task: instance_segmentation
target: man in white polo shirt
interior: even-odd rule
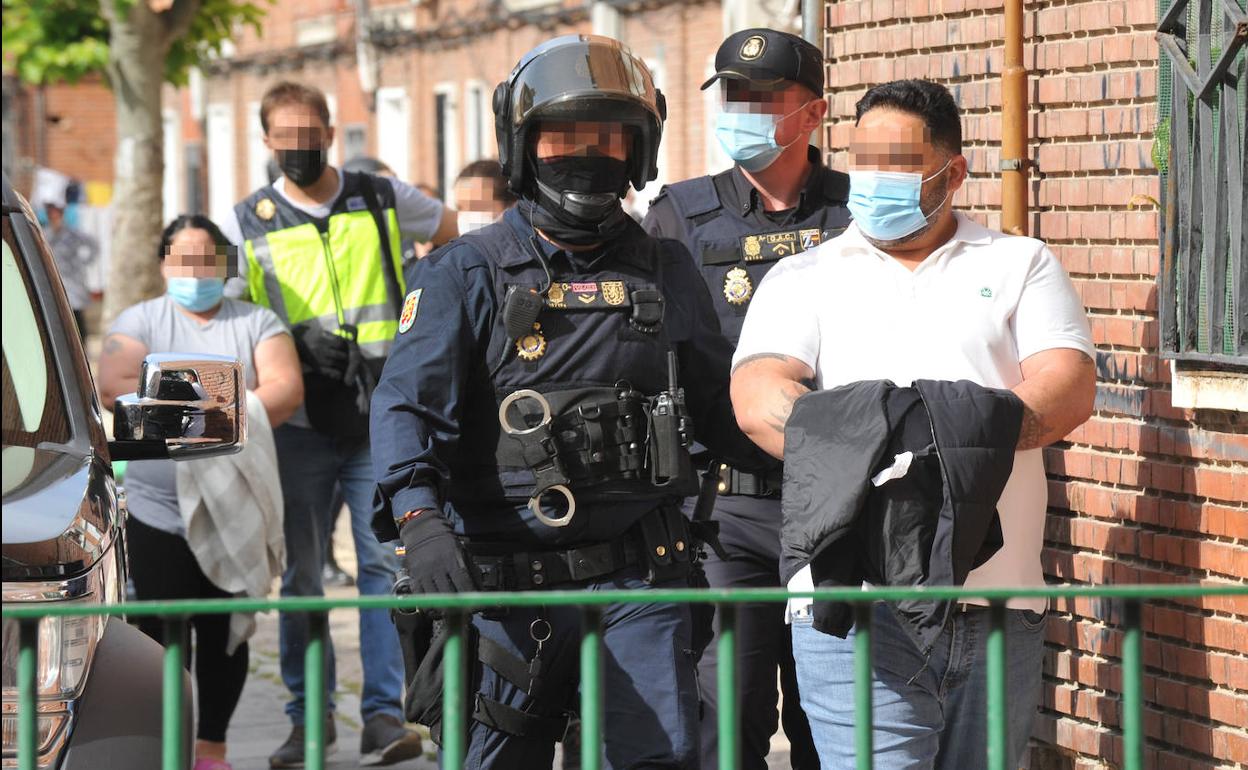
[[[817,249],[783,260],[762,282],[749,309],[734,360],[732,398],[740,426],[764,450],[783,459],[785,425],[795,400],[812,388],[827,389],[860,381],[889,380],[903,387],[917,379],[970,380],[982,386],[1012,390],[1025,405],[1013,470],[998,504],[1005,546],[968,577],[966,586],[1027,587],[1044,585],[1040,560],[1047,495],[1041,447],[1060,439],[1090,416],[1095,393],[1094,351],[1084,310],[1060,263],[1041,241],[991,231],[952,211],[951,198],[967,176],[958,108],[943,85],[910,79],[874,87],[858,103],[850,156],[850,208],[856,224]],[[988,614],[968,605],[955,612],[926,660],[882,604],[873,614],[875,768],[970,768],[984,766],[986,746],[985,646]],[[815,630],[807,607],[790,606],[800,692],[824,767],[852,767],[854,750],[853,632],[845,640]],[[1012,600],[1007,611],[1009,768],[1020,766],[1040,695],[1045,601]],[[789,582],[794,590],[811,587],[809,567]]]

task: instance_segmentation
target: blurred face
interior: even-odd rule
[[[64,218],[64,213],[62,209],[53,205],[46,205],[45,209],[49,223],[54,227],[59,227],[62,225]]]
[[[607,157],[626,162],[631,142],[628,129],[620,123],[589,121],[547,121],[539,124],[535,144],[535,153],[538,161],[562,157],[589,157],[594,156]]]
[[[162,273],[166,279],[173,278],[225,278],[227,274],[227,256],[225,248],[216,244],[208,231],[198,228],[185,228],[174,235],[162,264]]]
[[[493,180],[479,177],[467,177],[457,181],[453,188],[454,208],[460,212],[474,212],[487,214],[494,218],[503,213],[505,209],[505,204],[494,196],[495,184]]]
[[[291,103],[278,106],[270,112],[268,118],[269,126],[264,138],[265,146],[274,151],[291,150],[326,150],[333,144],[334,130],[325,124],[315,110],[308,106],[298,103]]]
[[[788,146],[819,127],[827,104],[804,86],[790,81],[783,81],[774,85],[761,84],[748,81],[725,79],[721,81],[722,110],[729,112],[747,112],[773,115],[779,118],[776,128],[776,143],[781,146]]]
[[[921,117],[889,108],[876,108],[865,113],[854,130],[849,150],[849,171],[876,171],[918,173],[924,178],[920,194],[920,207],[931,225],[896,241],[898,243],[916,240],[951,213],[953,193],[959,189],[966,176],[966,159],[932,144],[930,133]]]

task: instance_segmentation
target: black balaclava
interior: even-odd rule
[[[538,160],[529,155],[529,162],[533,180],[531,201],[523,208],[537,229],[556,240],[574,245],[588,245],[602,242],[623,232],[629,219],[622,207],[621,200],[629,185],[628,162],[604,156],[560,157]]]
[[[284,175],[292,182],[301,187],[305,187],[314,183],[319,179],[327,164],[327,151],[321,147],[311,149],[277,150],[277,162]]]

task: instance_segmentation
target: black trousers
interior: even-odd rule
[[[194,642],[194,672],[198,705],[197,737],[202,740],[224,742],[229,722],[239,702],[248,671],[249,649],[245,641],[230,655],[226,655],[231,615],[192,615],[184,632],[186,640]],[[126,526],[130,571],[138,599],[229,598],[229,594],[220,589],[205,576],[185,539],[149,526],[130,516]],[[165,634],[164,618],[138,617],[134,624],[163,646]],[[187,669],[191,669],[192,655],[186,655]]]
[[[738,766],[744,770],[766,770],[771,738],[781,723],[791,743],[790,763],[793,770],[817,770],[820,766],[805,713],[801,709],[791,645],[790,628],[784,621],[785,606],[781,603],[739,604],[736,627],[738,702],[740,749]],[[721,521],[721,541],[730,558],[724,562],[711,551],[703,565],[712,588],[755,587],[780,587],[778,501],[760,501],[739,497],[724,497],[717,504],[715,517]],[[701,726],[701,766],[706,770],[718,768],[718,730],[717,653],[714,639],[704,653],[699,665],[699,682],[703,703]],[[777,675],[783,695],[783,707],[778,714]],[[718,638],[721,615],[717,612],[714,633]],[[774,529],[770,509],[774,505]]]

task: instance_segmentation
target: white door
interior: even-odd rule
[[[397,177],[404,181],[411,182],[411,171],[409,149],[409,142],[411,130],[409,99],[405,89],[397,87],[378,88],[376,99],[376,107],[378,138],[378,159],[393,169]]]
[[[235,176],[235,164],[234,115],[230,103],[210,103],[206,111],[206,133],[208,172],[208,215],[216,222],[225,221],[237,200]]]

